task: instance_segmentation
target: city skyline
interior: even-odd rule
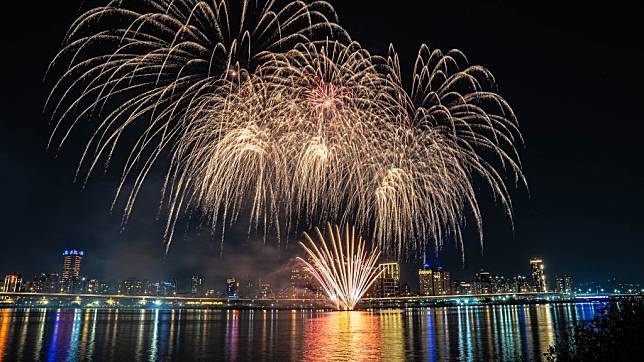
[[[272,275],[231,273],[224,279],[209,280],[196,270],[188,279],[169,275],[155,280],[134,275],[121,279],[108,276],[99,277],[82,273],[81,258],[85,256],[84,250],[66,249],[62,252],[62,264],[59,270],[38,272],[31,278],[17,270],[5,275],[1,291],[7,292],[58,293],[70,294],[180,296],[234,298],[321,298],[324,293],[306,269],[305,265],[295,257],[288,260],[282,273]],[[611,278],[580,282],[575,279],[574,274],[550,274],[543,259],[530,257],[524,269],[503,275],[482,269],[467,278],[452,278],[450,271],[438,266],[433,267],[426,262],[416,267],[416,274],[401,273],[400,263],[383,261],[377,264],[376,269],[382,271],[364,297],[432,296],[449,295],[473,295],[503,293],[577,293],[588,294],[639,292],[644,290],[640,288],[640,281]]]

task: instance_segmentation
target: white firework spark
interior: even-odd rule
[[[318,239],[316,243],[306,232],[305,235],[308,245],[302,242],[299,243],[309,256],[309,261],[302,258],[297,258],[303,263],[310,274],[316,279],[331,302],[340,310],[352,310],[366,292],[377,279],[382,271],[377,269],[377,261],[381,253],[375,249],[368,253],[363,239],[356,233],[354,228],[346,225],[343,233],[339,226],[333,226],[327,224],[327,239],[319,228],[314,229]]]
[[[482,223],[475,185],[477,178],[489,186],[491,193],[511,216],[511,205],[505,173],[512,174],[514,183],[525,183],[517,149],[522,140],[513,111],[496,91],[492,73],[480,66],[470,66],[461,51],[440,52],[423,45],[415,62],[410,91],[404,85],[397,56],[392,46],[387,57],[374,56],[354,42],[338,23],[333,8],[325,1],[256,1],[140,0],[131,2],[111,1],[108,5],[87,11],[72,25],[60,54],[52,61],[52,70],[68,65],[53,88],[48,103],[56,123],[51,140],[62,146],[82,119],[98,119],[78,167],[88,177],[102,160],[108,164],[114,151],[133,134],[135,141],[122,168],[122,178],[114,201],[125,195],[124,223],[150,170],[168,154],[170,159],[161,202],[167,208],[166,247],[170,245],[178,219],[189,210],[200,209],[213,229],[235,222],[241,214],[249,214],[252,227],[277,230],[278,240],[301,224],[311,225],[326,220],[355,225],[359,232],[369,232],[381,251],[399,256],[426,248],[431,240],[437,249],[450,236],[463,248],[462,226],[468,213],[472,213],[482,238]]]

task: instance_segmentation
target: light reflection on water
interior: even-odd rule
[[[423,360],[431,361],[452,360],[474,361],[481,360],[538,360],[559,335],[567,333],[574,322],[591,319],[599,304],[546,304],[542,305],[473,306],[350,312],[283,311],[271,310],[240,311],[232,310],[77,310],[46,309],[0,310],[0,361],[41,360],[53,361],[76,360],[112,361],[125,360],[157,361],[170,359],[185,360],[200,359],[233,361],[238,360],[372,361]]]

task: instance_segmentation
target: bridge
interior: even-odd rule
[[[232,298],[210,297],[199,297],[187,295],[174,295],[168,296],[146,295],[102,294],[76,293],[45,293],[23,292],[0,292],[0,307],[71,307],[112,308],[196,308],[241,309],[314,309],[325,308],[329,305],[326,299],[286,298]]]
[[[92,308],[180,308],[247,309],[327,309],[331,307],[330,303],[325,299],[287,298],[234,298],[202,297],[178,295],[166,296],[145,295],[99,294],[40,293],[26,292],[0,292],[0,307],[35,308],[55,307]],[[427,296],[406,296],[370,298],[363,298],[358,305],[357,309],[405,308],[459,305],[527,304],[603,301],[622,298],[642,298],[644,294],[615,294],[611,293],[593,294],[537,293],[500,293],[492,294],[451,295]]]

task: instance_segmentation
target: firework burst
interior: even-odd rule
[[[522,142],[513,110],[496,92],[494,76],[484,67],[471,65],[459,50],[444,52],[421,46],[408,87],[401,72],[399,58],[392,46],[387,56],[372,55],[351,39],[338,23],[333,8],[325,1],[256,1],[140,0],[128,2],[114,1],[85,13],[71,26],[63,48],[51,64],[51,71],[63,69],[52,90],[47,106],[56,122],[50,142],[62,146],[82,120],[97,120],[78,167],[88,177],[101,162],[109,164],[116,149],[128,148],[114,202],[125,199],[124,224],[131,213],[140,189],[153,166],[161,163],[167,171],[161,205],[167,209],[166,247],[170,246],[178,220],[190,210],[199,209],[213,229],[225,227],[248,214],[253,228],[276,231],[278,241],[302,225],[318,224],[323,219],[356,226],[359,233],[369,233],[378,249],[397,257],[434,246],[437,250],[448,237],[463,248],[462,226],[471,213],[482,237],[482,221],[474,180],[482,180],[510,217],[512,212],[508,184],[524,183],[517,148]],[[169,165],[160,162],[169,155]]]
[[[347,39],[348,35],[336,22],[335,10],[326,2],[222,0],[207,1],[195,0],[128,1],[112,0],[105,5],[85,12],[72,24],[65,38],[63,47],[51,63],[48,72],[62,70],[48,98],[46,107],[56,121],[49,144],[61,147],[82,120],[100,119],[81,158],[77,175],[85,169],[86,180],[103,159],[107,168],[114,151],[130,129],[139,135],[122,167],[122,181],[118,189],[115,202],[126,187],[127,180],[135,183],[126,201],[124,223],[129,216],[144,179],[163,152],[174,147],[188,121],[194,119],[192,110],[205,98],[223,92],[248,78],[262,64],[276,53],[292,49],[295,45],[330,38]]]
[[[309,256],[309,261],[302,258],[298,258],[306,267],[309,273],[316,279],[331,302],[340,310],[352,310],[365,293],[380,275],[376,264],[381,253],[375,249],[370,252],[367,251],[364,240],[356,233],[354,228],[347,225],[342,233],[340,227],[327,224],[327,239],[319,228],[314,229],[318,240],[317,244],[306,232],[305,235],[308,245],[302,242],[300,244]]]

